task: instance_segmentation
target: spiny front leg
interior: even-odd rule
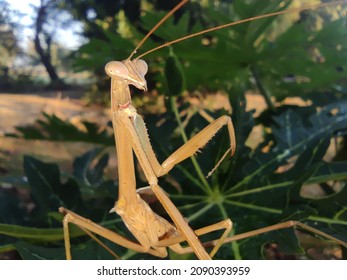
[[[171,170],[174,166],[182,161],[195,154],[200,148],[204,147],[223,126],[227,125],[230,141],[230,147],[227,151],[228,153],[231,149],[231,156],[235,153],[236,147],[236,143],[234,129],[231,118],[227,116],[222,116],[215,120],[202,130],[191,138],[190,140],[183,145],[166,159],[162,164],[163,170],[162,169],[163,174],[159,173],[158,176],[165,174]],[[217,167],[222,159],[223,160],[226,155],[225,153],[221,160],[217,163]]]
[[[228,129],[230,141],[230,147],[219,162],[218,161],[217,165],[223,160],[227,153],[231,151],[231,157],[234,153],[236,148],[236,143],[234,129],[231,118],[227,116],[222,116],[215,120],[202,130],[194,136],[166,159],[161,165],[159,163],[155,155],[150,143],[145,124],[142,118],[138,114],[134,120],[133,119],[134,126],[142,147],[155,173],[158,177],[163,175],[167,173],[177,164],[184,160],[193,155],[200,149],[205,146],[222,127],[226,125]]]

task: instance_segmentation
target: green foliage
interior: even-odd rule
[[[15,56],[20,52],[20,48],[18,44],[18,39],[16,35],[16,32],[18,28],[18,24],[13,20],[13,16],[17,13],[15,11],[11,10],[10,6],[7,2],[2,0],[0,3],[1,10],[0,13],[0,27],[1,25],[0,34],[1,43],[0,48],[0,70],[4,67],[9,67],[13,62]]]
[[[329,90],[333,84],[345,85],[346,53],[347,45],[344,39],[346,35],[346,17],[343,16],[347,9],[343,7],[339,10],[333,7],[295,13],[251,21],[180,42],[172,46],[176,56],[182,63],[188,91],[199,90],[236,89],[242,88],[257,90],[267,98],[268,103],[272,103],[270,96],[274,96],[279,100],[289,96],[297,96],[298,90],[303,95],[312,91],[320,91]],[[232,4],[224,3],[214,6],[212,2],[208,7],[199,8],[192,4],[180,18],[169,19],[155,33],[155,37],[150,37],[138,53],[142,53],[164,42],[168,42],[209,27],[272,12],[284,10],[291,7],[292,1],[281,2],[249,1],[236,0]],[[143,30],[148,30],[162,18],[164,13],[147,11],[141,19],[141,28],[137,25],[130,28],[130,36],[125,37],[117,32],[114,27],[106,22],[101,22],[100,26],[105,26],[103,39],[92,39],[80,49],[76,64],[79,70],[92,69],[103,74],[103,67],[108,61],[126,59],[143,36]],[[149,85],[154,85],[163,95],[169,92],[163,76],[165,66],[162,59],[168,56],[167,50],[162,49],[146,56],[150,66]]]

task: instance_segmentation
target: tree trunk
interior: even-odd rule
[[[46,39],[46,44],[48,45],[46,50],[42,47],[42,43],[40,37],[41,36],[45,36],[44,32],[43,31],[43,25],[45,21],[46,15],[46,10],[47,6],[43,4],[41,0],[41,4],[38,9],[37,16],[35,24],[36,29],[35,30],[35,37],[34,39],[35,49],[39,56],[41,61],[45,68],[50,78],[51,82],[51,83],[56,84],[64,84],[63,83],[60,79],[54,66],[51,61],[51,56],[50,51],[49,40]]]

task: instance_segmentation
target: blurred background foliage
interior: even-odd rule
[[[346,61],[347,49],[346,6],[337,4],[323,8],[292,13],[250,22],[203,35],[157,51],[144,57],[149,65],[148,81],[149,94],[134,92],[134,103],[144,115],[154,150],[161,161],[212,120],[224,114],[232,115],[237,141],[237,152],[232,159],[224,161],[210,179],[203,177],[213,168],[229,145],[226,131],[219,133],[196,159],[185,161],[159,181],[174,201],[195,229],[228,217],[234,221],[233,235],[291,219],[300,220],[342,240],[347,241],[347,206],[345,180],[347,176],[346,141],[347,118]],[[104,73],[104,66],[108,61],[126,59],[143,37],[178,1],[123,1],[69,0],[61,1],[41,0],[33,16],[33,39],[24,50],[20,45],[17,33],[21,27],[12,20],[15,13],[5,1],[0,1],[2,9],[0,20],[1,52],[1,89],[16,91],[24,87],[35,88],[50,87],[61,90],[81,85],[88,103],[109,104],[109,80]],[[107,213],[116,200],[117,182],[105,174],[109,160],[109,150],[114,144],[111,128],[84,121],[79,127],[54,115],[43,114],[41,118],[30,126],[18,126],[15,133],[8,133],[5,137],[96,144],[95,148],[74,159],[71,174],[63,173],[57,163],[49,163],[28,155],[24,157],[24,176],[9,174],[1,177],[0,206],[0,252],[27,259],[64,259],[64,254],[61,215],[56,211],[60,205],[122,234],[130,236],[118,216]],[[325,1],[251,1],[231,0],[209,1],[192,1],[178,12],[154,33],[135,56],[161,44],[213,26],[262,14]],[[346,248],[292,229],[285,229],[223,246],[216,259],[302,258],[346,258]],[[71,227],[73,258],[103,259],[111,257],[80,230]],[[57,41],[56,28],[69,28],[77,22],[81,24],[82,43],[72,51]],[[248,109],[245,94],[250,92],[265,99],[267,107],[260,115]],[[122,258],[153,258],[144,254],[138,254],[105,241]],[[32,75],[40,64],[47,73],[47,79],[37,78]],[[29,192],[29,202],[23,203],[17,193],[19,189]],[[147,186],[139,166],[137,180],[139,187]],[[285,101],[289,98],[300,98],[302,103],[289,105]],[[170,251],[170,258],[194,258],[194,256],[177,256]],[[203,101],[212,96],[212,104]],[[18,70],[24,64],[29,67]],[[212,234],[209,239],[219,237]]]

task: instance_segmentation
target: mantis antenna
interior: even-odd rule
[[[148,38],[148,37],[156,31],[162,24],[164,22],[174,13],[189,1],[190,0],[183,0],[177,5],[168,13],[152,28],[140,42],[133,51],[128,58],[129,61],[132,57],[137,51],[144,43]]]
[[[214,31],[226,28],[231,26],[240,24],[260,19],[265,18],[272,17],[274,16],[292,12],[299,12],[305,10],[324,7],[333,5],[342,4],[346,3],[347,1],[345,0],[343,1],[336,1],[330,2],[311,5],[307,5],[296,8],[270,13],[265,14],[237,21],[214,27],[198,32],[179,38],[168,42],[164,44],[154,48],[138,56],[137,59],[145,56],[153,52],[168,46],[170,46],[179,42],[208,33]],[[154,32],[153,28],[149,34],[149,35]],[[162,20],[160,23],[164,21]]]

